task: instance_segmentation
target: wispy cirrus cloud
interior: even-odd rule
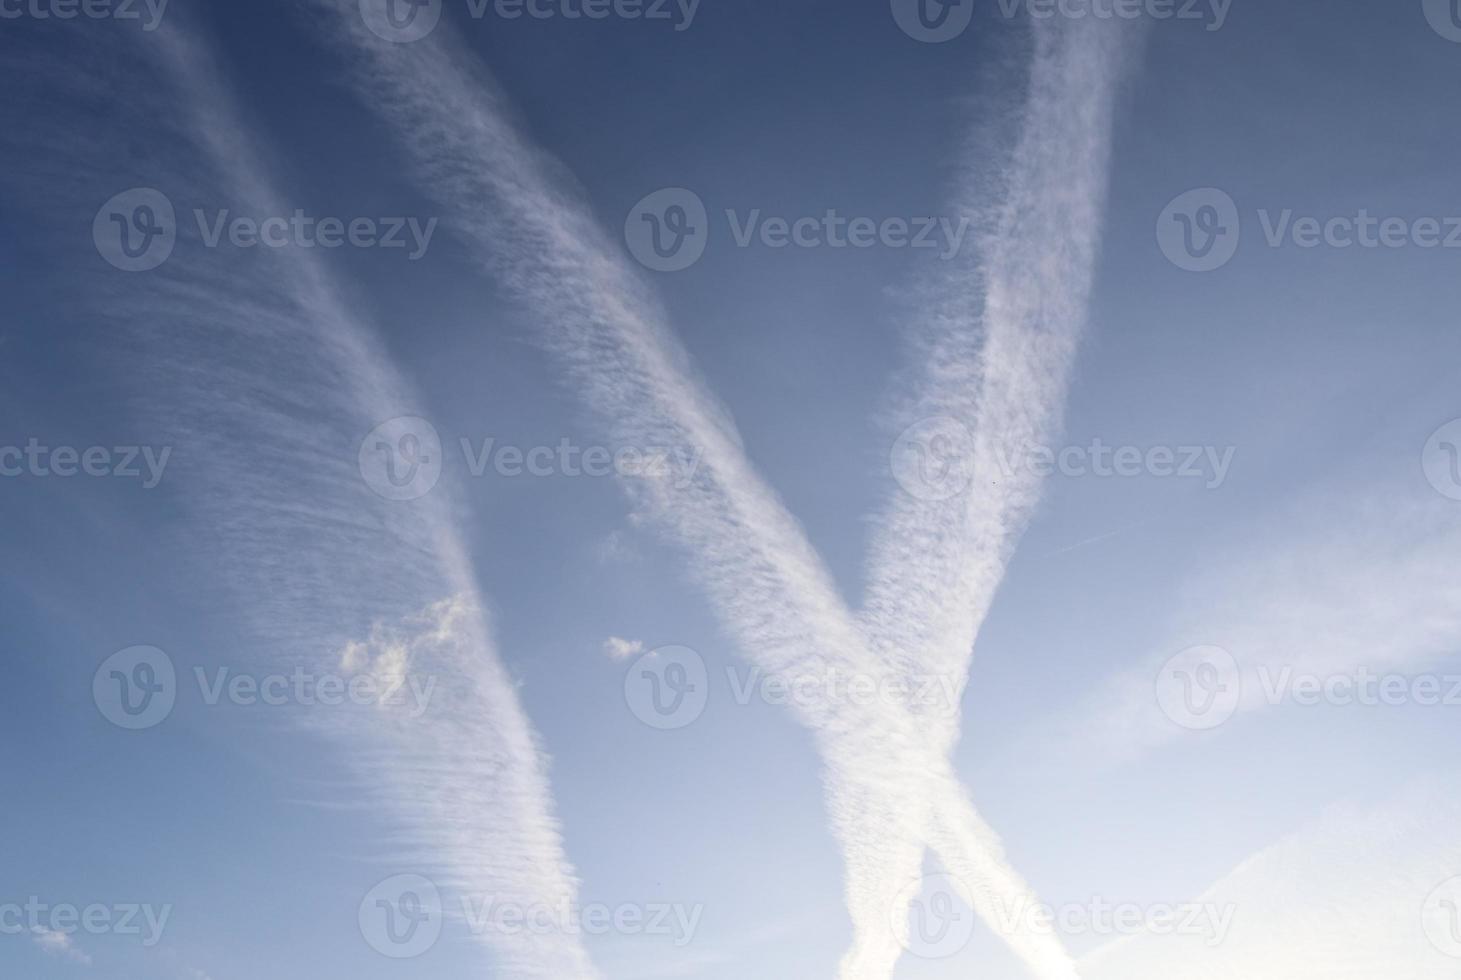
[[[1461,816],[1461,794],[1450,780],[1433,780],[1413,787],[1396,800],[1368,807],[1335,806],[1301,829],[1243,861],[1201,895],[1199,901],[1233,908],[1232,928],[1221,944],[1197,936],[1145,935],[1122,938],[1087,955],[1080,964],[1088,980],[1320,980],[1337,977],[1371,980],[1393,977],[1439,980],[1456,976],[1456,956],[1461,955],[1461,844],[1453,830]]]
[[[658,302],[558,174],[560,170],[517,132],[495,83],[449,31],[440,28],[427,43],[384,45],[366,31],[349,4],[324,3],[334,11],[364,94],[401,131],[422,181],[442,202],[483,202],[457,226],[476,256],[537,315],[566,374],[625,444],[692,445],[703,450],[703,466],[687,487],[642,479],[628,483],[630,494],[696,556],[695,569],[749,656],[770,673],[789,676],[833,670],[882,676],[893,640],[872,647],[797,523],[752,468],[725,413],[694,376]],[[927,842],[936,839],[945,858],[976,883],[975,903],[991,923],[993,898],[1026,899],[1029,889],[1009,867],[998,841],[960,790],[935,737],[905,712],[868,711],[829,701],[798,703],[800,719],[815,733],[827,764],[832,824],[849,863],[848,897],[857,939],[842,968],[843,977],[884,977],[899,955],[894,898],[917,875]],[[1041,205],[1033,233],[1001,248],[990,316],[1001,326],[991,361],[1006,370],[983,407],[998,425],[1019,411],[1010,403],[1029,393],[1020,372],[1042,373],[1057,367],[1044,357],[1066,357],[1089,277],[1105,142],[1114,77],[1112,46],[1069,30],[1042,37],[1034,73],[1024,162],[1032,168],[1070,157],[1083,160],[1076,176],[1087,179],[1045,207],[1039,182],[1066,177],[1066,169],[1041,171],[1009,201],[1005,232],[1024,234],[1027,206]],[[941,552],[952,563],[988,541],[988,521],[1005,521],[1021,507],[1022,497],[953,523],[941,512],[922,533],[959,539]],[[1073,967],[1056,940],[1026,933],[1006,936],[1041,976],[1068,976]],[[1038,388],[1037,431],[1058,404],[1059,378]],[[1060,286],[1050,298],[1016,285],[1037,266],[1040,286]],[[980,597],[965,592],[940,598],[948,607],[967,601],[981,615]],[[942,634],[933,655],[940,664],[959,660]],[[872,621],[892,630],[890,594]],[[1054,227],[1066,217],[1082,222],[1069,249],[1069,229]],[[974,338],[950,335],[945,356]],[[994,580],[1009,542],[999,542],[999,558],[985,576]],[[1058,209],[1088,191],[1068,217]],[[967,585],[957,574],[948,588]],[[921,630],[911,642],[930,642]],[[898,555],[879,554],[890,566]]]
[[[1461,583],[1453,573],[1453,557],[1461,543],[1461,524],[1454,503],[1426,489],[1386,483],[1357,494],[1323,486],[1293,498],[1215,552],[1179,588],[1165,630],[1169,643],[1109,677],[1056,728],[1064,746],[1082,745],[1082,757],[1107,765],[1127,762],[1201,732],[1215,732],[1286,704],[1284,680],[1299,675],[1359,684],[1364,676],[1405,678],[1453,662],[1461,633]]]
[[[303,248],[207,251],[179,228],[177,247],[160,267],[132,275],[108,270],[85,280],[87,304],[133,331],[145,351],[134,377],[142,414],[191,460],[186,476],[198,521],[188,545],[228,582],[229,602],[241,608],[242,632],[259,655],[323,671],[338,669],[345,650],[376,673],[422,675],[436,684],[430,712],[421,720],[383,707],[310,713],[304,722],[335,741],[363,791],[381,804],[396,830],[382,840],[381,858],[432,875],[440,885],[530,906],[563,907],[575,900],[578,885],[563,848],[546,775],[546,761],[494,643],[472,570],[444,493],[407,504],[382,499],[363,481],[357,458],[365,434],[384,420],[418,412],[422,403],[393,365],[323,259]],[[288,215],[261,149],[264,135],[246,125],[197,30],[178,15],[141,43],[116,37],[94,42],[85,72],[69,57],[58,62],[47,98],[111,106],[91,130],[33,133],[71,162],[69,187],[35,178],[35,194],[57,207],[98,206],[129,181],[168,197],[181,216],[192,203],[223,202],[236,213]],[[502,975],[558,980],[596,976],[578,936],[562,928],[485,934]],[[118,161],[115,146],[135,147],[135,154]]]
[[[35,945],[47,953],[84,966],[91,966],[93,961],[89,955],[77,947],[71,935],[58,931],[37,927],[31,932],[31,938]]]

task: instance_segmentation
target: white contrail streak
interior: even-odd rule
[[[1085,319],[1106,193],[1114,98],[1131,33],[1091,23],[1037,26],[1028,97],[1019,114],[1015,147],[1002,180],[992,195],[982,174],[967,173],[961,207],[981,229],[978,254],[952,264],[926,288],[913,329],[922,367],[901,411],[904,426],[924,422],[922,439],[937,438],[948,478],[964,481],[964,487],[914,484],[896,495],[874,531],[862,625],[887,671],[954,679],[960,690],[967,681],[975,639],[1040,492],[1040,479],[1029,469],[1007,473],[1003,462],[1050,441],[1059,424],[1070,367]],[[980,869],[980,855],[998,842],[980,826],[974,808],[948,804],[963,797],[952,791],[934,796],[932,844],[952,872],[968,881],[998,880],[999,866]],[[895,880],[916,868],[911,854],[887,847],[865,849],[861,874],[874,883]],[[958,736],[958,715],[921,714],[919,734],[940,758],[947,756]],[[1070,967],[1049,956],[1042,967],[1056,976]],[[858,943],[875,943],[872,921]],[[899,922],[907,915],[906,905],[894,911]]]
[[[389,838],[379,853],[400,871],[431,873],[450,899],[462,892],[529,907],[568,908],[578,886],[564,854],[540,750],[493,644],[467,558],[440,494],[409,504],[390,503],[371,492],[356,467],[356,454],[366,431],[419,405],[313,253],[300,249],[213,250],[183,235],[166,265],[137,277],[108,271],[100,309],[151,336],[149,363],[140,380],[149,415],[164,426],[197,475],[190,487],[216,549],[206,568],[222,568],[246,603],[249,634],[275,655],[319,675],[360,669],[389,679],[407,674],[434,681],[434,700],[419,720],[393,708],[314,709],[306,721],[343,742],[360,784],[391,811],[405,833]],[[69,147],[76,172],[93,165],[95,186],[115,189],[118,169],[171,195],[184,225],[187,205],[216,203],[248,215],[287,215],[225,89],[199,42],[173,19],[134,50],[104,51],[91,87],[70,68],[57,88],[84,101],[106,96],[112,147],[135,146],[134,131],[158,135],[133,158],[103,157],[109,142],[88,131]],[[499,976],[537,980],[589,980],[596,976],[574,930],[557,929],[485,934]]]
[[[445,28],[428,42],[384,45],[365,29],[349,5],[332,4],[363,66],[358,76],[372,103],[402,131],[426,187],[457,212],[465,201],[479,204],[453,224],[477,254],[551,330],[551,346],[587,399],[614,427],[614,438],[628,445],[681,446],[703,451],[701,468],[687,487],[646,479],[632,482],[631,492],[698,556],[697,570],[748,654],[769,672],[792,678],[835,670],[882,677],[881,666],[799,526],[750,466],[724,414],[694,379],[658,305],[580,202],[543,175],[557,170],[512,127],[495,85]],[[907,714],[821,702],[796,705],[803,722],[815,733],[827,764],[832,823],[849,861],[849,903],[859,940],[843,966],[843,977],[887,977],[899,953],[891,897],[919,873],[925,841],[937,834],[951,862],[972,876],[980,892],[1015,902],[1028,897],[1028,889],[1002,860],[994,834],[981,824],[941,757]],[[1037,86],[1092,83],[1108,98],[1104,75],[1084,73],[1088,43],[1072,40],[1045,44]],[[1073,967],[1055,939],[1024,933],[1006,937],[1042,977],[1068,977]],[[900,858],[891,872],[880,855],[891,852]],[[1073,100],[1083,106],[1087,96],[1075,85]],[[936,824],[929,819],[936,798],[941,812]],[[1027,256],[1009,255],[1009,267]]]

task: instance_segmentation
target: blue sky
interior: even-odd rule
[[[660,18],[474,17],[462,1],[422,40],[382,40],[371,4],[171,1],[157,19],[38,17],[56,5],[0,5],[6,77],[0,359],[4,643],[7,833],[0,844],[0,931],[35,897],[49,909],[0,937],[4,974],[50,978],[441,977],[1189,977],[1452,976],[1461,947],[1461,853],[1455,845],[1458,598],[1450,566],[1461,529],[1454,259],[1456,134],[1447,121],[1461,62],[1441,4],[1247,3],[1125,22],[975,1],[971,26],[940,44],[909,36],[887,3],[704,3]],[[680,272],[643,267],[644,201],[704,206],[705,254]],[[361,224],[357,245],[273,248],[209,228],[294,214]],[[827,215],[877,228],[868,247],[773,247],[775,224]],[[449,914],[425,949],[394,943],[378,915],[434,890]],[[543,936],[463,920],[489,897],[509,910],[573,904]],[[115,220],[134,236],[165,226],[177,242],[155,269],[128,272]],[[134,715],[138,658],[174,670],[166,717]],[[827,670],[847,681],[912,680],[871,709],[826,686]],[[1169,936],[1149,924],[1168,906],[1192,913],[1195,931]],[[102,908],[109,926],[71,930],[55,907]],[[320,705],[322,677],[377,685]],[[1116,929],[1099,910],[1136,908],[1144,926]],[[979,821],[1002,839],[1005,861],[980,850]],[[1067,917],[1052,931],[1031,924],[1041,902]],[[1184,257],[1175,207],[1198,231]],[[1363,704],[1366,676],[1396,696]],[[937,248],[911,247],[923,217]],[[590,906],[620,925],[587,927]]]

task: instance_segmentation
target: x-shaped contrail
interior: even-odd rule
[[[1028,476],[1013,491],[984,492],[998,448],[1053,429],[1089,285],[1104,189],[1110,111],[1119,47],[1102,24],[1050,26],[1037,30],[1029,93],[1010,171],[983,249],[983,269],[965,267],[930,291],[944,307],[929,310],[932,351],[920,406],[946,406],[974,490],[950,502],[900,501],[891,507],[875,545],[868,612],[854,616],[796,521],[755,471],[725,415],[694,376],[658,302],[582,204],[548,176],[558,168],[513,128],[493,80],[447,29],[414,44],[385,44],[366,30],[351,2],[320,0],[339,15],[340,35],[363,64],[358,76],[372,103],[400,129],[426,188],[461,218],[453,224],[476,254],[538,317],[568,376],[624,445],[695,446],[704,461],[687,487],[636,479],[627,488],[698,559],[692,564],[746,651],[765,671],[785,677],[846,673],[883,679],[917,665],[965,678],[974,637],[1037,492]],[[829,810],[847,862],[847,892],[856,938],[841,967],[844,980],[888,977],[899,954],[906,886],[918,877],[926,847],[971,888],[974,907],[1040,977],[1073,977],[1075,967],[1058,940],[996,913],[1035,901],[960,786],[948,756],[958,732],[956,719],[827,700],[795,708],[816,739],[827,768]]]

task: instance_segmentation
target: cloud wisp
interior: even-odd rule
[[[1204,893],[1199,901],[1235,909],[1230,933],[1216,946],[1199,937],[1173,935],[1124,937],[1094,951],[1081,961],[1087,980],[1217,980],[1234,977],[1256,980],[1319,980],[1333,977],[1442,979],[1456,976],[1456,957],[1461,955],[1461,848],[1454,831],[1461,809],[1455,783],[1438,780],[1416,785],[1397,799],[1369,807],[1350,805],[1332,808],[1306,827],[1246,859]]]
[[[544,157],[516,129],[496,84],[448,29],[410,46],[383,44],[364,29],[348,3],[325,2],[354,61],[362,93],[401,133],[421,181],[442,203],[481,202],[455,226],[475,256],[537,316],[568,377],[625,444],[690,445],[703,451],[703,465],[690,485],[673,488],[650,479],[628,481],[630,495],[688,548],[703,583],[747,652],[768,673],[790,676],[833,669],[882,676],[893,645],[895,595],[883,595],[871,621],[886,633],[872,646],[799,526],[750,465],[727,416],[694,376],[658,302],[567,185],[556,163]],[[1083,305],[1101,199],[1104,150],[1114,79],[1112,43],[1070,28],[1039,41],[1023,153],[1037,173],[1004,202],[1004,232],[1014,239],[996,247],[988,313],[994,345],[986,361],[1005,371],[979,408],[997,426],[1020,414],[1019,397],[1039,396],[1029,428],[1041,432],[1059,403],[1059,382]],[[935,837],[945,858],[977,881],[975,903],[991,924],[989,895],[1021,901],[1030,891],[1003,859],[998,841],[969,803],[936,743],[951,741],[956,722],[934,731],[903,711],[869,711],[824,701],[796,705],[827,761],[831,819],[848,861],[848,898],[857,938],[841,969],[845,978],[886,978],[900,952],[892,898],[919,872],[926,843]],[[1011,542],[991,539],[991,525],[1008,525],[1028,502],[1026,492],[958,519],[939,511],[920,533],[957,538],[939,551],[948,563],[987,544],[998,545],[978,589],[951,573],[943,604],[971,603],[973,620],[984,612],[976,593],[990,592]],[[1005,936],[1040,976],[1070,976],[1072,963],[1054,939],[1023,933]],[[1050,164],[1087,153],[1096,160],[1046,206],[1037,180],[1058,180],[1068,173]],[[952,652],[944,634],[958,630],[940,623],[932,661],[953,664],[968,651]],[[975,336],[949,330],[938,357],[955,357]],[[1057,226],[1069,197],[1076,241]],[[1052,295],[1021,287],[1034,270]],[[889,521],[909,525],[925,517],[895,511]],[[893,567],[898,556],[885,547],[876,559]],[[1023,209],[1039,205],[1033,232]],[[948,298],[963,311],[968,292]],[[921,630],[910,641],[932,643]]]
[[[1294,678],[1318,679],[1323,697],[1340,704],[1378,698],[1388,682],[1390,701],[1408,699],[1414,678],[1453,661],[1461,636],[1461,588],[1452,567],[1461,536],[1453,503],[1428,491],[1391,484],[1376,485],[1360,495],[1320,487],[1283,504],[1245,536],[1206,558],[1203,569],[1183,585],[1166,633],[1168,646],[1109,678],[1090,699],[1076,707],[1060,736],[1068,744],[1079,740],[1089,757],[1120,765],[1200,731],[1215,734],[1249,717],[1303,701],[1292,698]],[[1449,684],[1441,684],[1436,696],[1450,697]]]
[[[408,672],[433,679],[432,709],[421,719],[381,706],[302,713],[304,723],[335,740],[363,793],[379,805],[398,829],[382,841],[378,855],[394,869],[430,873],[440,886],[532,906],[565,907],[576,899],[577,883],[563,849],[546,776],[546,760],[495,647],[464,547],[442,495],[404,505],[382,499],[362,480],[356,457],[365,434],[381,421],[422,408],[318,253],[299,248],[207,252],[178,230],[178,246],[160,267],[131,275],[108,269],[96,276],[88,304],[133,330],[146,353],[135,378],[142,414],[181,448],[199,521],[190,549],[202,538],[226,566],[227,603],[241,609],[241,633],[261,655],[323,673],[353,667],[387,679]],[[35,132],[70,159],[76,187],[36,186],[59,207],[96,206],[124,180],[155,189],[179,206],[223,200],[243,213],[287,214],[262,158],[260,133],[247,127],[197,30],[176,17],[142,42],[99,42],[85,72],[68,68],[49,94],[109,108],[89,132]],[[578,936],[568,929],[487,935],[500,975],[545,980],[596,977]],[[117,161],[114,146],[141,146],[136,155]],[[130,132],[156,134],[139,145]]]

